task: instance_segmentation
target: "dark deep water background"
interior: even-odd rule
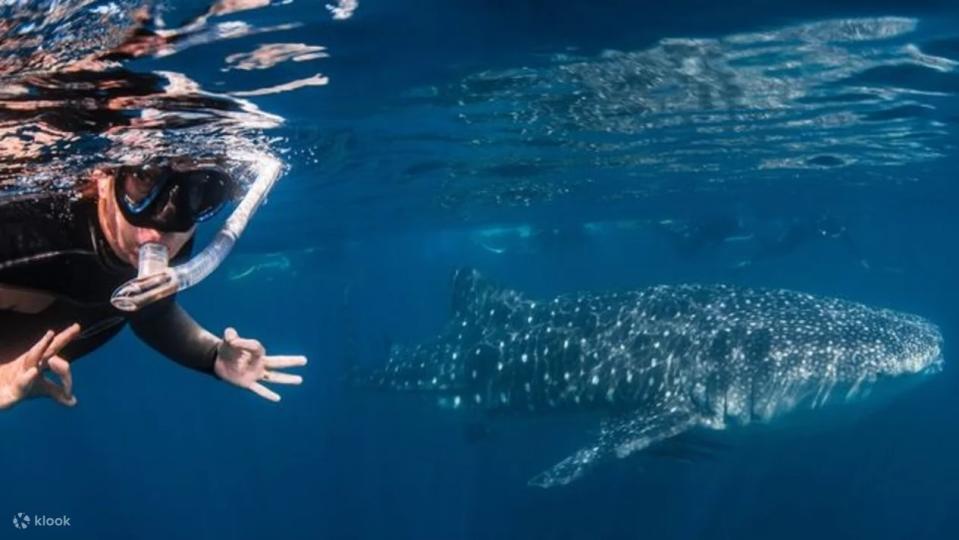
[[[648,2],[362,1],[354,19],[338,27],[316,21],[323,2],[298,2],[282,8],[310,22],[283,41],[316,38],[330,49],[330,86],[256,100],[263,109],[287,117],[291,169],[222,270],[180,300],[195,317],[215,331],[232,324],[278,354],[303,352],[311,359],[302,387],[286,389],[279,406],[178,368],[137,343],[129,332],[74,367],[78,406],[70,411],[40,400],[1,414],[3,479],[0,495],[0,538],[727,538],[955,538],[959,533],[955,510],[959,499],[959,402],[952,350],[959,337],[959,269],[955,139],[957,75],[917,75],[910,70],[880,74],[888,86],[916,86],[943,93],[932,116],[944,126],[937,159],[899,165],[809,169],[708,190],[664,190],[624,201],[469,207],[470,196],[451,211],[436,203],[445,185],[409,182],[411,162],[398,148],[375,144],[387,133],[425,131],[438,120],[402,109],[416,88],[447,83],[479,70],[504,68],[575,45],[582,54],[646,48],[663,37],[723,35],[843,17],[906,16],[947,37],[959,11],[947,1]],[[437,332],[446,315],[451,271],[462,265],[476,266],[491,278],[535,296],[585,289],[637,288],[657,283],[718,282],[797,289],[920,314],[942,326],[947,369],[898,399],[854,421],[807,432],[771,429],[738,437],[691,463],[649,457],[619,462],[568,487],[545,491],[526,487],[526,480],[584,444],[596,426],[585,419],[533,418],[503,421],[481,442],[467,442],[459,419],[415,397],[358,393],[341,385],[345,356],[354,353],[370,364],[383,360],[387,340],[409,343]],[[826,214],[846,224],[869,268],[837,242],[814,240],[740,268],[744,255],[723,245],[684,255],[649,223],[667,219],[704,223],[715,215],[749,215],[761,234]],[[7,517],[19,512],[72,517],[71,529],[15,531]],[[202,55],[181,55],[152,67],[176,67],[212,87],[221,75]],[[526,226],[550,233],[533,238],[501,233],[507,251],[498,255],[476,240],[480,230]],[[959,60],[959,38],[938,38],[938,54]],[[416,147],[417,160],[432,153],[429,143]],[[433,160],[443,160],[449,147],[438,144]],[[648,225],[609,226],[627,219]],[[607,223],[585,231],[583,223]]]

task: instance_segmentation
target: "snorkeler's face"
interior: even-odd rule
[[[125,218],[118,205],[113,187],[114,178],[107,174],[100,174],[96,179],[99,198],[98,207],[98,214],[101,228],[110,246],[118,257],[134,266],[138,264],[139,250],[140,246],[147,243],[159,243],[165,245],[172,257],[176,255],[195,233],[195,226],[184,232],[165,232],[150,228],[134,226]]]

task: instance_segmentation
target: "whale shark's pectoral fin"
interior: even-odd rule
[[[546,488],[568,484],[580,477],[599,462],[605,459],[606,449],[599,445],[583,448],[552,467],[529,480],[528,485]]]
[[[695,416],[685,411],[670,411],[651,415],[625,415],[603,420],[599,437],[595,445],[583,448],[530,480],[528,485],[546,488],[569,484],[600,463],[615,458],[622,458],[651,445],[679,434],[695,426],[697,422]]]

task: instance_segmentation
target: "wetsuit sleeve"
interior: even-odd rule
[[[209,374],[214,374],[214,364],[220,339],[202,327],[171,298],[155,303],[138,312],[130,321],[131,326],[137,336],[145,343],[165,356],[186,367]]]

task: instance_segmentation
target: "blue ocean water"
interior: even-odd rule
[[[347,19],[333,19],[322,2],[297,0],[224,16],[224,20],[273,30],[208,41],[168,56],[136,60],[135,70],[180,72],[214,92],[242,92],[322,75],[328,83],[247,98],[284,122],[265,132],[290,168],[224,266],[206,282],[181,296],[181,303],[211,331],[233,325],[277,354],[307,354],[304,385],[285,389],[278,405],[177,367],[126,333],[73,367],[78,406],[70,410],[40,399],[1,414],[4,487],[0,495],[0,538],[730,538],[954,538],[959,487],[956,378],[951,351],[959,335],[955,186],[959,77],[959,10],[949,1],[607,2],[361,0]],[[527,479],[584,445],[597,428],[588,418],[524,417],[496,421],[479,441],[464,436],[464,418],[420,396],[363,392],[343,384],[350,361],[374,366],[385,360],[389,344],[418,342],[437,333],[449,314],[451,273],[462,266],[473,266],[497,281],[539,297],[580,290],[634,289],[661,283],[706,282],[795,289],[920,314],[942,327],[945,371],[862,417],[808,431],[772,429],[729,439],[696,459],[624,459],[564,488],[528,488]],[[322,59],[278,63],[263,70],[228,69],[225,59],[270,42],[325,48]],[[17,512],[71,517],[70,528],[16,530],[5,523]],[[167,22],[190,18],[208,5],[191,1],[164,6]]]

